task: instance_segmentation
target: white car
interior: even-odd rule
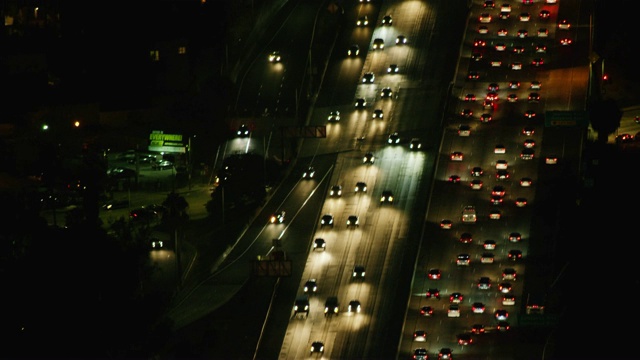
[[[453,304],[449,306],[449,307],[447,315],[449,317],[460,317],[460,309],[458,305],[454,304]]]
[[[537,90],[541,89],[541,83],[538,81],[534,81],[530,83],[530,89],[533,90]]]
[[[537,36],[540,37],[548,37],[548,29],[544,28],[540,28],[539,30],[538,28]]]
[[[483,186],[483,181],[479,179],[474,179],[470,182],[470,186],[472,190],[481,190]]]
[[[489,219],[494,220],[500,220],[502,215],[500,211],[501,210],[495,209],[493,210],[491,210],[489,214]]]
[[[504,295],[502,298],[502,305],[509,306],[513,306],[515,305],[515,301],[516,299],[514,295]]]
[[[511,12],[511,6],[512,5],[505,3],[501,5],[500,11],[503,12]]]
[[[481,263],[490,264],[494,263],[494,257],[493,253],[483,253],[481,256]]]
[[[471,129],[469,125],[459,125],[458,131],[458,135],[464,137],[466,137],[470,136],[471,133]]]
[[[545,157],[545,164],[553,165],[557,164],[558,160],[558,158],[554,156],[549,156]]]
[[[508,167],[508,162],[505,160],[500,160],[496,161],[496,166],[495,164],[496,170],[506,170]]]
[[[506,153],[506,149],[504,145],[500,144],[499,144],[495,146],[494,151],[495,154],[504,154]]]
[[[479,17],[479,22],[482,23],[489,23],[492,21],[492,17],[491,16],[489,13],[481,13]]]
[[[527,177],[522,177],[520,181],[520,186],[523,187],[531,187],[532,185],[532,179]]]
[[[511,63],[511,70],[522,70],[522,63],[520,62],[515,62]]]

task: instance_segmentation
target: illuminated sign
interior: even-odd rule
[[[149,136],[150,143],[149,144],[148,151],[153,151],[165,153],[186,153],[186,146],[183,142],[183,135],[179,134],[165,134],[161,131],[155,131],[152,132]]]

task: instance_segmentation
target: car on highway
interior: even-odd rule
[[[347,51],[347,55],[350,57],[354,57],[359,55],[360,50],[359,49],[359,45],[355,45],[355,44],[349,47]]]
[[[557,164],[558,160],[559,159],[555,156],[551,155],[545,157],[545,164],[552,165],[553,165]]]
[[[507,282],[502,282],[498,284],[498,291],[504,294],[509,293],[512,291],[512,287],[511,283]]]
[[[388,135],[387,143],[390,144],[394,145],[395,144],[399,144],[401,139],[400,140],[400,136],[398,132],[395,132]]]
[[[470,186],[472,190],[481,190],[483,186],[483,181],[479,179],[474,179],[470,181]]]
[[[455,184],[460,183],[461,179],[459,175],[453,174],[448,177],[448,182],[451,183]]]
[[[326,214],[322,216],[321,221],[321,227],[328,226],[333,227],[334,223],[334,216],[330,214]]]
[[[274,51],[270,53],[268,57],[268,61],[272,63],[276,63],[281,61],[281,55],[279,51]]]
[[[365,267],[362,265],[355,265],[353,268],[352,275],[352,279],[357,280],[364,280],[366,272],[365,271]]]
[[[516,299],[515,295],[510,294],[506,294],[502,296],[501,304],[504,306],[514,306],[515,304]]]
[[[471,132],[471,128],[469,125],[461,124],[458,128],[458,135],[461,136],[466,137],[470,136]]]
[[[473,343],[473,339],[470,334],[464,333],[462,334],[458,334],[457,336],[457,340],[458,344],[464,346],[469,345]]]
[[[472,243],[473,239],[473,238],[472,234],[468,232],[465,232],[461,234],[459,240],[462,243],[467,244]]]
[[[441,273],[440,269],[434,268],[433,268],[429,270],[427,274],[428,278],[432,280],[438,280],[440,279],[442,274]]]
[[[439,351],[438,356],[438,360],[451,360],[453,359],[452,350],[451,348],[441,348]]]
[[[483,167],[477,166],[474,167],[473,166],[470,172],[472,177],[478,177],[482,176],[484,172],[482,168]]]
[[[402,45],[407,43],[407,39],[406,36],[402,35],[398,35],[396,38],[395,43],[398,45]]]
[[[522,240],[522,236],[521,233],[517,232],[511,232],[508,236],[508,241],[511,242],[515,242],[513,243],[519,242]]]
[[[340,112],[338,111],[331,111],[328,116],[327,120],[330,122],[336,122],[340,121]]]
[[[359,217],[356,215],[349,215],[347,218],[346,223],[347,227],[358,227],[359,225]]]
[[[383,50],[385,46],[384,41],[382,38],[378,38],[374,39],[372,47],[373,50]]]
[[[391,88],[389,87],[383,87],[380,92],[381,99],[382,98],[390,98],[393,94],[393,92]]]
[[[395,74],[399,73],[399,66],[396,64],[390,64],[387,69],[387,73],[390,74]]]
[[[417,348],[415,349],[414,349],[412,358],[415,360],[427,360],[428,358],[428,356],[427,349],[423,348]]]
[[[492,188],[491,195],[493,196],[497,196],[501,197],[505,196],[506,192],[506,188],[504,186],[500,185],[496,185]]]
[[[470,109],[466,108],[461,111],[461,116],[464,118],[469,118],[473,116],[473,111]]]
[[[322,238],[318,238],[314,239],[313,247],[313,251],[318,250],[326,250],[326,241]]]
[[[429,288],[426,293],[425,296],[425,298],[429,299],[431,298],[440,299],[440,293],[438,289],[436,288]]]
[[[455,151],[450,154],[450,160],[453,161],[463,161],[464,157],[464,155],[462,152],[458,151]]]
[[[365,108],[367,104],[366,99],[362,98],[357,98],[355,101],[354,105],[356,109],[361,109]]]
[[[477,283],[477,288],[480,290],[487,290],[491,289],[492,284],[490,278],[485,276],[481,277],[480,277]]]
[[[306,294],[304,294],[299,296],[295,299],[293,308],[294,316],[298,317],[301,313],[305,318],[308,315],[310,307],[309,296]]]
[[[508,251],[508,256],[507,254],[508,259],[515,262],[516,261],[518,261],[522,259],[523,255],[521,250],[513,249]]]
[[[496,173],[496,179],[499,180],[507,180],[510,178],[510,174],[508,170],[497,170]]]
[[[571,28],[571,24],[567,19],[563,19],[558,22],[558,29],[563,30],[568,30]]]
[[[494,314],[495,318],[500,321],[507,320],[509,315],[507,310],[501,309],[499,309],[494,312]]]
[[[315,170],[313,166],[310,166],[303,172],[302,177],[304,179],[313,179],[315,175]]]
[[[303,288],[303,292],[306,294],[315,294],[317,291],[317,280],[315,279],[310,279],[306,281],[305,284]]]
[[[363,164],[373,164],[375,161],[375,157],[372,152],[368,152],[364,155],[363,160]]]
[[[489,213],[489,219],[492,220],[500,220],[502,216],[502,212],[500,210],[496,209],[492,209]]]
[[[496,246],[496,242],[493,240],[485,240],[483,243],[483,248],[486,250],[495,250]]]
[[[372,114],[372,118],[375,119],[383,119],[384,117],[384,113],[382,109],[375,109]]]
[[[482,324],[473,324],[471,329],[471,333],[474,334],[481,334],[485,333],[485,326]]]
[[[330,190],[328,194],[332,197],[338,197],[342,196],[342,186],[340,185],[333,185]]]
[[[413,336],[413,340],[416,341],[420,342],[424,342],[426,341],[427,333],[425,330],[415,330]]]
[[[486,308],[483,302],[474,302],[472,305],[472,312],[475,314],[482,314],[484,313]]]
[[[533,182],[531,178],[527,177],[524,177],[520,179],[520,186],[523,187],[531,187],[533,184]]]
[[[434,309],[433,311],[433,307],[429,306],[422,306],[419,311],[421,316],[429,317],[433,315]]]
[[[313,341],[311,345],[310,352],[311,354],[316,353],[324,353],[324,343],[320,341]]]
[[[365,15],[358,17],[358,18],[356,22],[356,26],[367,26],[369,23],[368,16],[366,15]]]
[[[367,191],[367,187],[366,183],[362,182],[357,182],[355,188],[354,187],[354,192],[358,193],[362,193]]]
[[[479,120],[484,123],[488,123],[492,121],[493,119],[493,115],[486,113],[481,114],[481,115]]]
[[[394,202],[394,196],[392,191],[390,190],[383,190],[380,199],[380,204],[384,204],[388,203],[390,204]]]
[[[250,131],[249,127],[245,124],[241,124],[238,129],[237,128],[236,135],[239,137],[245,137],[249,136],[250,132]]]
[[[422,143],[420,139],[418,138],[413,138],[410,140],[409,147],[412,150],[420,150],[422,147]]]
[[[513,93],[511,93],[507,95],[507,101],[511,103],[513,103],[517,102],[518,98],[517,94]]]
[[[517,271],[513,268],[509,268],[511,267],[507,268],[504,268],[502,272],[502,279],[505,280],[510,280],[515,281],[517,277]]]
[[[339,313],[339,302],[337,297],[335,296],[331,296],[326,299],[325,303],[324,312],[324,316],[327,317],[334,315],[338,315]]]
[[[444,230],[450,230],[452,227],[452,221],[448,219],[442,219],[440,222],[440,228]]]
[[[460,317],[460,308],[458,304],[452,304],[448,306],[450,307],[449,308],[447,312],[447,316],[450,317]]]
[[[366,83],[369,84],[374,83],[375,79],[375,74],[372,72],[365,72],[362,79],[362,83]]]
[[[481,255],[481,260],[480,258],[481,263],[487,264],[491,264],[494,263],[495,259],[495,257],[493,253],[489,252],[483,252]]]
[[[386,26],[384,25],[388,26],[392,25],[393,21],[393,19],[391,15],[385,15],[382,19],[381,21],[381,25]]]
[[[525,207],[527,204],[527,199],[523,197],[517,197],[515,200],[515,205],[518,207]]]
[[[470,259],[470,255],[468,254],[463,254],[465,253],[461,254],[458,254],[456,260],[456,265],[459,266],[469,266],[471,261]]]
[[[450,303],[455,304],[461,304],[464,298],[463,294],[459,292],[452,292],[449,298]]]
[[[284,222],[286,213],[285,211],[280,211],[275,213],[270,216],[269,221],[272,224],[280,224]]]
[[[347,309],[347,313],[360,313],[361,311],[361,304],[359,300],[355,300],[355,299],[349,302]]]
[[[492,17],[488,12],[484,12],[480,14],[478,19],[480,23],[491,23],[492,19]]]

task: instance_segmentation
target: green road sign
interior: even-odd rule
[[[579,126],[584,127],[588,126],[588,111],[562,111],[553,110],[545,112],[545,127],[566,126]]]

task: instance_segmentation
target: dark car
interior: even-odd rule
[[[382,204],[387,203],[393,203],[394,201],[394,196],[392,191],[390,190],[383,190],[380,200],[381,205]]]
[[[440,293],[438,289],[436,288],[429,288],[426,293],[425,296],[427,298],[433,298],[440,299]]]
[[[357,265],[353,267],[352,278],[354,279],[363,280],[365,277],[365,267],[362,265]]]
[[[316,238],[314,241],[313,246],[313,250],[326,250],[326,242],[324,239],[320,238]]]
[[[359,300],[351,300],[348,305],[347,310],[348,313],[360,313],[361,311],[361,304]]]
[[[338,298],[334,296],[328,298],[325,302],[324,315],[327,316],[338,315],[339,313],[339,305]]]
[[[304,293],[309,294],[315,294],[317,291],[317,280],[315,279],[310,279],[306,281],[303,289]]]
[[[313,353],[324,353],[324,343],[320,341],[314,341],[311,346],[310,352]]]
[[[313,166],[310,166],[303,172],[302,177],[304,179],[310,179],[314,178],[315,174],[315,170]]]
[[[321,221],[321,227],[325,226],[329,226],[333,227],[334,223],[334,219],[333,215],[329,214],[326,214],[322,216]]]
[[[522,259],[522,251],[513,249],[514,250],[509,250],[508,255],[508,259],[512,261],[518,261]]]
[[[346,222],[347,227],[352,227],[350,226],[357,227],[359,226],[359,219],[357,215],[349,215]]]
[[[340,197],[342,194],[342,186],[340,185],[335,185],[333,186],[332,186],[329,192],[329,195],[335,197]]]
[[[365,192],[367,191],[367,187],[366,183],[362,182],[357,182],[355,187],[354,190],[356,193],[361,192]]]
[[[463,346],[472,344],[473,342],[473,340],[470,334],[468,334],[464,333],[466,334],[461,334],[457,335],[457,341],[459,345],[463,345]]]

